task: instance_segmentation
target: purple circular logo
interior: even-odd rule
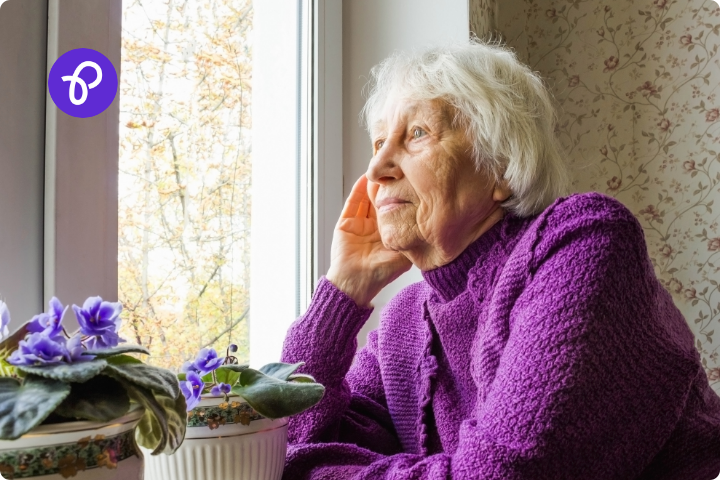
[[[101,113],[108,108],[116,96],[118,85],[117,74],[113,65],[103,54],[94,50],[85,48],[79,48],[67,52],[58,58],[51,68],[48,80],[48,88],[52,99],[59,109],[71,116],[81,118],[92,117]]]

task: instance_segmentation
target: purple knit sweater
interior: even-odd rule
[[[291,326],[284,345],[282,362],[306,361],[301,371],[311,374],[327,388],[321,403],[290,420],[285,479],[457,479],[710,480],[720,474],[720,399],[709,386],[686,321],[656,277],[648,255],[642,228],[631,212],[618,201],[597,192],[561,197],[540,214],[523,219],[508,213],[451,263],[423,274],[425,280],[405,288],[382,311],[380,327],[368,335],[367,345],[357,353],[356,336],[372,311],[361,308],[324,278],[320,280],[308,312]]]

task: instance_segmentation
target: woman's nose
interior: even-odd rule
[[[368,180],[379,184],[383,184],[397,180],[402,177],[402,171],[400,166],[401,162],[401,150],[388,141],[380,148],[371,160],[366,173]]]

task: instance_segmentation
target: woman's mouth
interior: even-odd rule
[[[394,210],[410,203],[403,199],[395,197],[389,197],[381,200],[376,203],[376,208],[379,213],[386,213],[390,211]]]

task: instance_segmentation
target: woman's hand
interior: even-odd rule
[[[410,269],[412,263],[402,254],[384,247],[379,234],[376,211],[369,198],[367,177],[363,175],[355,184],[347,200],[335,229],[331,249],[331,265],[326,277],[333,284],[348,295],[361,307],[367,307],[372,299],[388,284]]]

